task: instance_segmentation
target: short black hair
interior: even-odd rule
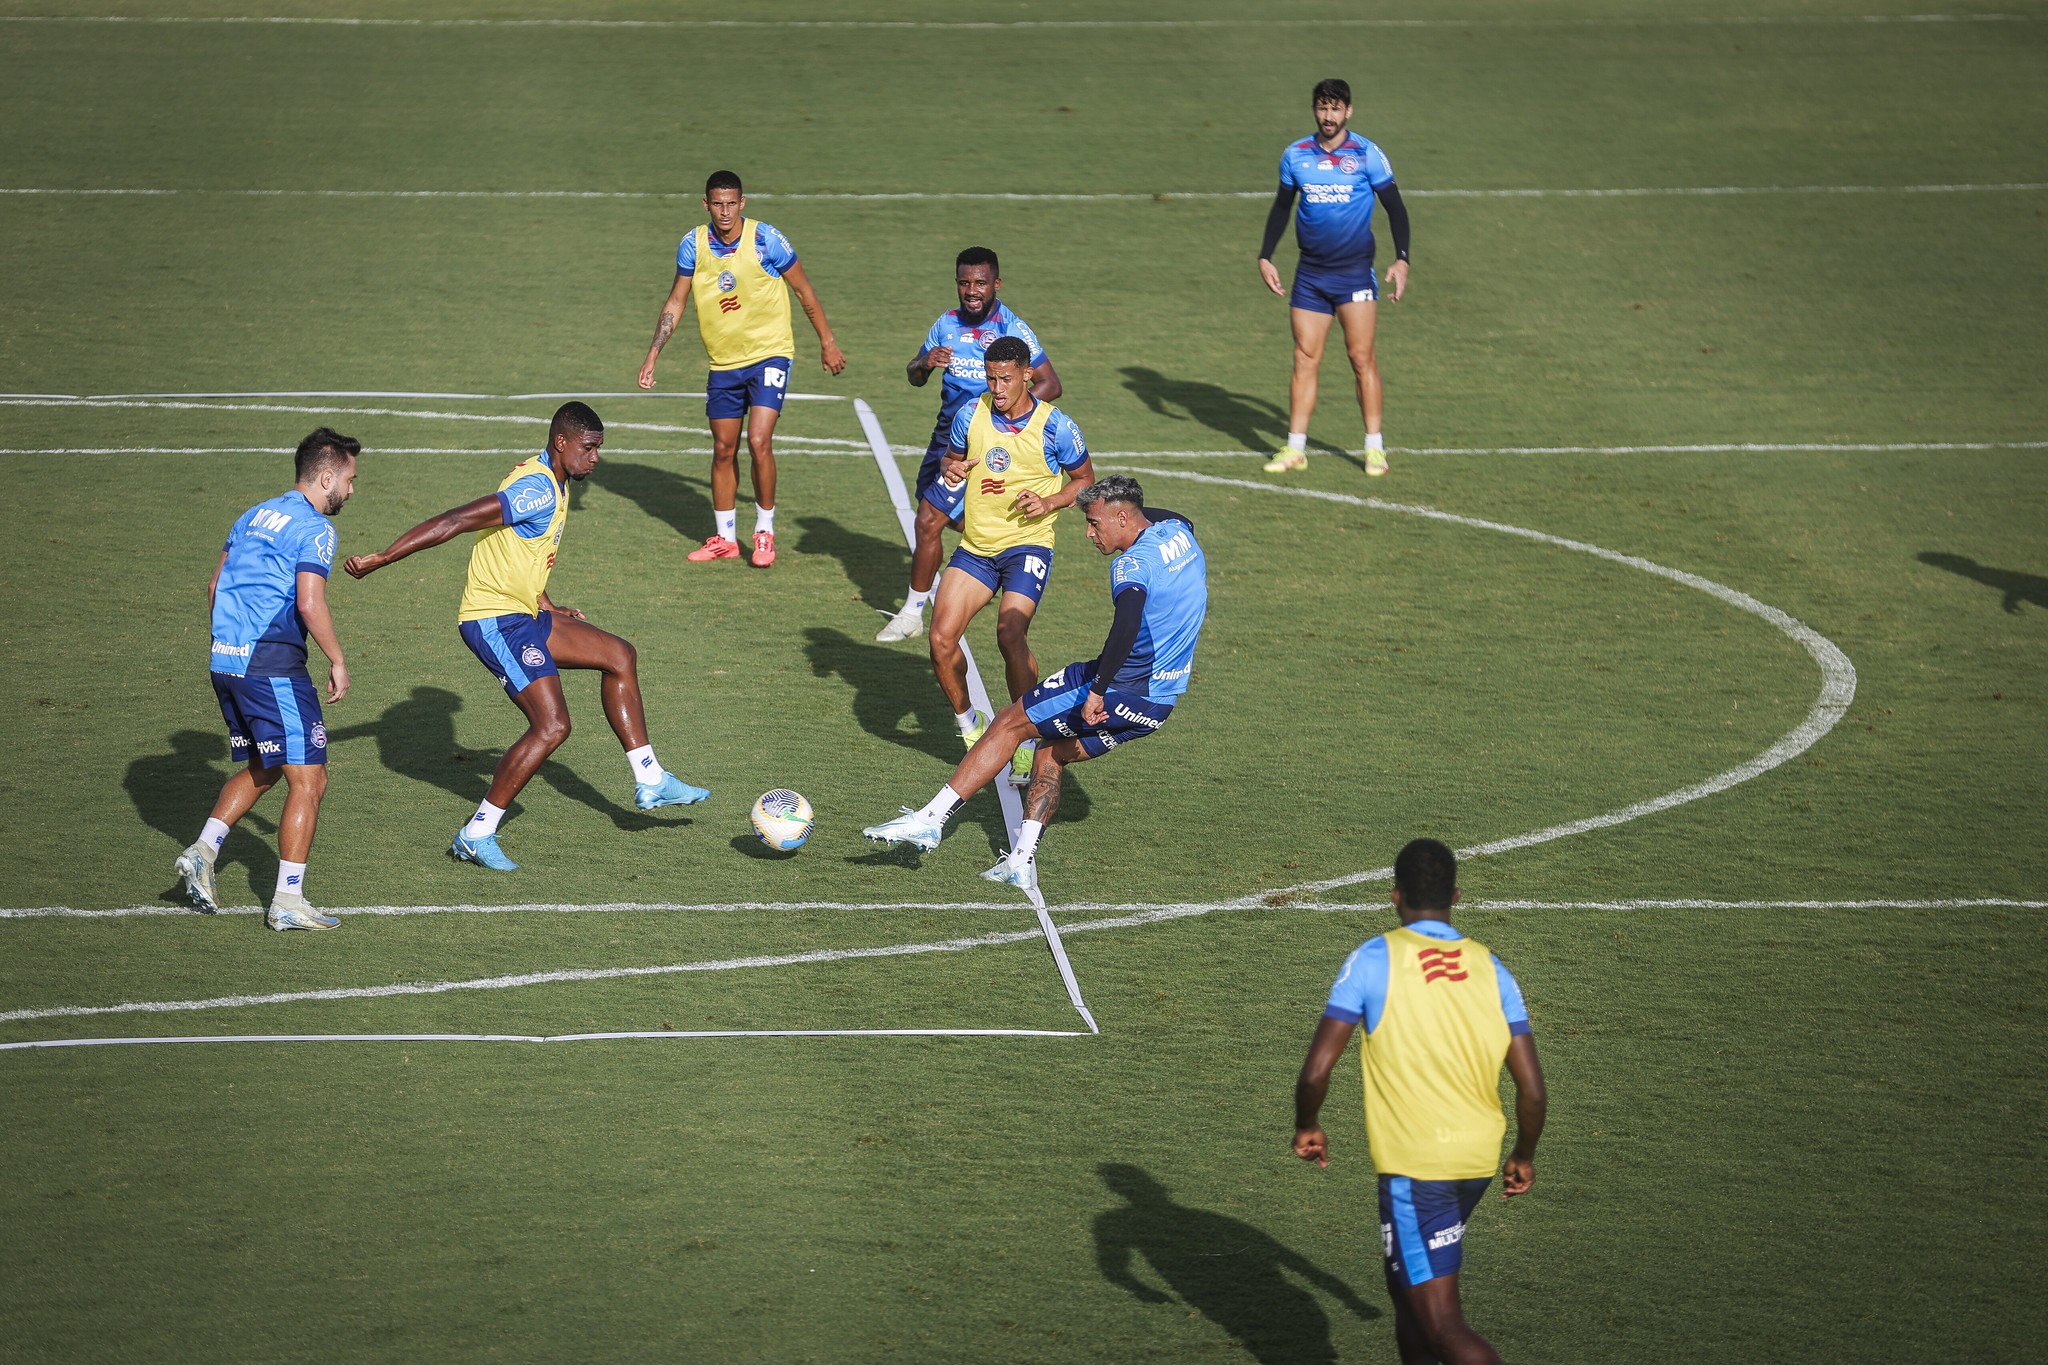
[[[1076,503],[1085,509],[1099,502],[1110,502],[1127,504],[1140,510],[1144,509],[1144,497],[1142,487],[1134,477],[1123,474],[1112,474],[1088,486],[1077,494]]]
[[[1329,78],[1318,82],[1312,90],[1312,105],[1323,102],[1334,102],[1349,106],[1353,103],[1351,91],[1347,81],[1336,78]]]
[[[1420,838],[1408,843],[1397,855],[1394,865],[1394,881],[1408,909],[1434,911],[1449,910],[1456,892],[1456,856],[1448,846],[1436,839]]]
[[[1019,336],[1001,336],[989,345],[984,356],[984,364],[1000,362],[1014,363],[1029,371],[1031,365],[1031,347]]]
[[[573,438],[587,432],[603,433],[603,423],[593,409],[583,402],[571,400],[559,407],[552,419],[549,434],[550,444],[556,435],[567,435]]]
[[[999,278],[1001,273],[997,254],[993,249],[980,246],[971,246],[961,250],[956,259],[956,270],[961,267],[976,265],[985,265],[989,268],[991,275]]]
[[[361,448],[359,441],[324,426],[313,431],[300,442],[296,450],[295,467],[295,481],[302,482],[317,475],[325,466],[343,464],[359,455]]]
[[[721,169],[714,172],[707,178],[704,194],[706,200],[717,189],[730,189],[744,195],[742,183],[738,174],[730,170]]]

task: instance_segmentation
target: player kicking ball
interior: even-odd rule
[[[1037,740],[1018,844],[982,877],[1030,892],[1037,890],[1036,845],[1058,805],[1061,775],[1068,764],[1086,761],[1159,730],[1188,684],[1207,605],[1206,562],[1190,521],[1178,514],[1144,507],[1142,487],[1130,476],[1112,475],[1082,490],[1076,498],[1086,517],[1086,535],[1103,555],[1112,557],[1113,622],[1099,658],[1063,667],[998,714],[936,797],[924,807],[863,830],[866,839],[886,844],[908,843],[924,851],[938,846],[950,815],[1001,772],[1020,745]]]
[[[358,580],[410,555],[476,531],[459,617],[461,637],[529,721],[528,729],[506,752],[476,813],[456,835],[448,852],[456,859],[506,873],[518,867],[500,848],[496,834],[507,809],[547,758],[566,740],[572,727],[557,669],[588,669],[602,673],[601,696],[607,718],[624,749],[636,785],[634,800],[640,810],[702,802],[711,794],[663,770],[648,740],[633,644],[589,624],[581,612],[552,603],[544,589],[558,552],[569,508],[565,482],[584,480],[599,463],[604,428],[595,411],[579,401],[563,404],[552,419],[547,450],[513,468],[494,493],[430,519],[402,534],[386,551],[349,558],[343,568]]]

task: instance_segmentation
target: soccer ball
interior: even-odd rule
[[[794,851],[805,843],[813,828],[813,810],[808,801],[797,792],[787,789],[775,789],[763,794],[754,804],[750,813],[750,822],[757,837],[769,847],[781,851]]]

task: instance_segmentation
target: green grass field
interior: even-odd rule
[[[1470,1320],[1515,1361],[2019,1360],[2039,1354],[2048,1203],[2032,1183],[2044,1142],[2048,758],[2048,85],[2048,11],[1859,0],[1416,4],[1341,15],[1304,5],[850,5],[265,4],[197,0],[149,11],[78,2],[0,6],[17,91],[0,144],[0,693],[0,1043],[121,1037],[1080,1027],[1028,908],[975,878],[1009,837],[984,795],[931,855],[875,854],[857,830],[938,789],[958,743],[921,648],[873,642],[909,559],[848,398],[865,398],[898,448],[922,448],[937,397],[901,377],[970,241],[995,246],[1098,457],[1200,527],[1214,601],[1192,691],[1156,739],[1072,771],[1040,868],[1100,1035],[234,1044],[0,1050],[0,1359],[1326,1360],[1394,1357],[1354,1066],[1333,1087],[1329,1171],[1287,1155],[1293,1074],[1343,955],[1392,923],[1375,870],[1420,833],[1475,849],[1649,803],[1635,818],[1466,860],[1461,922],[1513,967],[1528,994],[1553,1100],[1533,1194],[1477,1215],[1463,1285]],[[710,525],[699,346],[686,322],[651,396],[602,397],[607,459],[577,497],[552,595],[637,642],[655,744],[712,802],[643,816],[587,678],[567,688],[579,728],[516,806],[504,839],[525,870],[498,878],[441,856],[520,724],[451,628],[467,555],[454,545],[330,591],[357,687],[328,713],[333,771],[308,891],[348,919],[328,936],[265,933],[278,807],[261,805],[223,850],[224,916],[177,913],[171,866],[229,770],[205,660],[205,582],[233,517],[290,483],[285,449],[323,422],[366,443],[344,555],[495,487],[555,400],[629,390],[705,173],[730,164],[802,254],[851,363],[827,377],[802,322],[795,401],[782,421],[781,560],[771,572],[682,561]],[[1380,311],[1393,477],[1366,482],[1344,362],[1330,356],[1305,476],[1258,472],[1286,430],[1287,315],[1252,269],[1264,199],[1318,77],[1351,79],[1359,129],[1387,149],[1416,224],[1411,294]],[[1071,521],[1033,638],[1045,668],[1096,653],[1108,620],[1105,567]],[[766,857],[746,832],[747,803],[778,784],[810,796],[820,826],[798,856]],[[501,397],[163,397],[320,391]],[[570,973],[501,989],[377,990]],[[1748,779],[1677,805],[1659,800],[1738,770]]]

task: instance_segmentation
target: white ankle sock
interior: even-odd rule
[[[1029,819],[1022,822],[1016,845],[1009,855],[1012,864],[1021,867],[1032,859],[1044,827],[1043,822]]]
[[[1366,434],[1365,443],[1365,449],[1371,451],[1378,451],[1383,450],[1383,438],[1382,433],[1372,432]]]
[[[497,807],[484,800],[463,830],[464,837],[476,839],[495,835],[506,812],[505,809]]]
[[[280,861],[276,889],[274,897],[290,894],[303,897],[306,868],[306,864]]]
[[[905,609],[915,606],[920,610],[930,601],[933,591],[929,589],[920,591],[913,588],[908,591],[905,602]]]
[[[963,736],[973,728],[976,721],[976,711],[970,706],[969,711],[956,714],[956,722]]]
[[[757,506],[755,530],[757,534],[764,531],[773,534],[774,530],[775,513],[773,508],[761,507]]]
[[[916,814],[922,818],[943,824],[964,801],[949,785],[942,788],[940,793]]]
[[[227,824],[215,818],[209,817],[198,840],[199,844],[217,854],[222,846],[230,828]]]
[[[715,531],[718,536],[728,540],[736,540],[736,526],[737,518],[736,509],[718,510],[714,509]]]
[[[1289,432],[1287,440],[1288,449],[1296,451],[1304,451],[1307,437],[1306,432]]]
[[[661,781],[664,771],[651,745],[644,745],[628,751],[626,757],[636,783],[640,785],[656,785]]]

